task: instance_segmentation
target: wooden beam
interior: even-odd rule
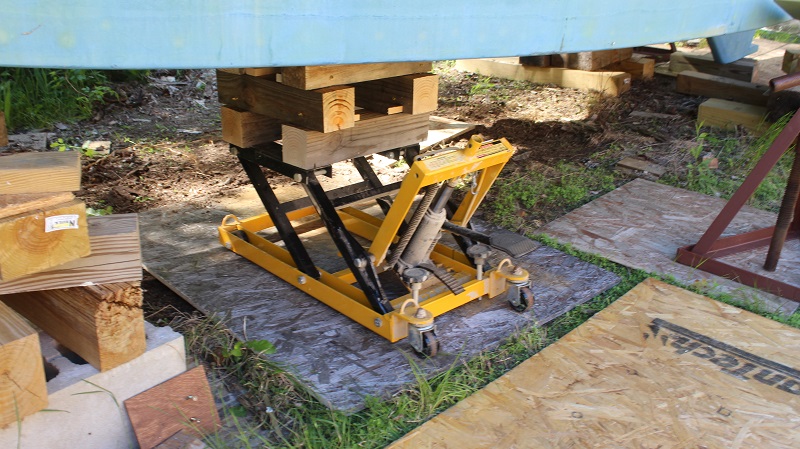
[[[8,135],[4,112],[0,111],[0,147],[6,146],[9,144]]]
[[[0,194],[24,194],[48,192],[68,192],[80,190],[81,171],[80,156],[78,152],[69,151],[67,152],[37,152],[19,153],[6,156],[0,156]]]
[[[434,112],[438,106],[438,94],[439,76],[435,74],[414,74],[376,80],[355,84],[355,97],[357,106],[380,113],[388,105],[401,105],[403,113],[412,114],[420,114]]]
[[[24,417],[34,413],[46,407],[48,402],[47,389],[42,356],[37,332],[21,317],[6,305],[0,302],[0,374],[0,428],[19,421]]]
[[[484,59],[458,60],[455,67],[459,70],[474,72],[479,74],[507,79],[545,84],[553,84],[563,87],[599,91],[606,95],[616,96],[630,89],[631,76],[623,72],[592,72],[552,67],[543,68],[519,65],[518,58],[503,58],[499,59]]]
[[[354,87],[338,86],[314,90],[301,90],[261,77],[255,77],[248,75],[238,75],[217,71],[219,101],[224,104],[277,119],[283,122],[325,133],[337,131],[353,127],[355,106]]]
[[[0,281],[0,295],[29,291],[72,287],[97,284],[140,281],[142,277],[140,243],[137,217],[134,213],[96,217],[89,217],[88,222],[91,251],[90,255],[47,270],[8,281]]]
[[[59,192],[61,193],[16,194],[0,195],[0,219],[9,217],[38,210],[48,209],[61,204],[74,200],[74,195],[70,192]]]
[[[625,60],[630,59],[633,53],[632,47],[623,49],[593,51],[574,53],[563,53],[551,55],[550,65],[554,67],[558,67],[590,71],[598,70],[606,67],[613,63]]]
[[[800,49],[786,49],[784,55],[782,62],[782,69],[786,74],[790,74],[795,73],[800,70],[799,66],[800,58]]]
[[[723,128],[729,129],[738,126],[742,126],[754,133],[758,134],[764,130],[767,111],[765,107],[741,103],[720,99],[712,98],[701,104],[698,110],[698,123],[704,126]]]
[[[355,83],[404,75],[428,72],[432,70],[432,62],[401,62],[397,63],[351,64],[311,66],[285,67],[282,71],[282,83],[295,88],[310,90],[339,85]]]
[[[321,133],[287,125],[283,125],[283,140],[282,157],[284,162],[301,168],[309,169],[328,165],[349,159],[418,143],[426,139],[428,128],[428,114],[411,115],[407,114],[384,115],[373,113],[363,113],[362,118],[354,128],[341,131],[337,133]]]
[[[142,305],[142,290],[138,282],[108,284],[20,293],[0,296],[2,301],[100,371],[109,370],[133,359],[144,353],[146,346]]]
[[[240,75],[241,74],[245,74],[258,77],[263,76],[278,74],[282,71],[280,67],[260,67],[258,68],[229,68],[217,69],[219,70],[228,73]]]
[[[259,114],[232,107],[222,106],[221,110],[222,132],[223,140],[239,147],[245,148],[260,144],[281,139],[281,124],[279,120]]]
[[[88,255],[90,251],[90,247],[85,204],[79,200],[74,200],[48,208],[0,219],[0,280],[8,281],[45,270]]]
[[[670,55],[670,62],[669,67],[670,71],[677,74],[686,70],[705,73],[734,79],[749,82],[754,82],[758,72],[758,63],[755,59],[746,58],[727,64],[720,64],[714,61],[713,57],[709,54],[698,55],[679,52],[675,52]]]
[[[639,80],[648,80],[653,78],[655,73],[655,59],[635,55],[634,56],[626,60],[613,63],[606,67],[607,70],[625,72],[631,75],[632,79]]]
[[[676,91],[685,94],[717,98],[757,105],[765,106],[770,98],[765,94],[770,89],[766,86],[710,74],[690,71],[682,71],[677,78]]]

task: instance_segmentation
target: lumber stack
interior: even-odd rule
[[[22,153],[0,157],[0,305],[0,362],[4,365],[0,370],[11,373],[10,377],[0,376],[0,427],[14,422],[45,407],[47,403],[46,383],[38,337],[28,321],[49,334],[63,346],[80,356],[100,371],[111,369],[142,354],[145,349],[144,323],[142,310],[141,261],[137,218],[134,214],[87,217],[84,203],[76,199],[73,192],[80,189],[80,154],[73,152]]]
[[[224,105],[221,110],[223,139],[238,147],[281,144],[278,148],[282,162],[306,169],[326,166],[336,162],[419,143],[427,136],[429,114],[436,109],[438,101],[438,76],[429,72],[433,68],[430,62],[359,64],[325,66],[227,69],[217,70],[219,99]]]

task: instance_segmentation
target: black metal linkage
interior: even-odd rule
[[[364,156],[352,159],[352,162],[358,171],[362,178],[374,188],[378,188],[382,187],[382,183]],[[382,196],[375,199],[385,216],[389,213],[389,209],[391,208],[392,200],[389,196]]]
[[[316,279],[320,279],[320,274],[291,224],[282,207],[262,172],[259,164],[244,158],[240,154],[238,158],[267,211],[297,267],[300,271]]]
[[[331,237],[370,303],[374,310],[379,313],[384,314],[391,312],[393,308],[382,288],[376,271],[371,261],[368,253],[346,229],[335,208],[327,196],[314,173],[310,170],[303,185],[326,226]]]

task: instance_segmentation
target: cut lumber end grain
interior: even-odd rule
[[[700,55],[675,52],[670,55],[669,70],[674,73],[679,73],[687,70],[706,73],[716,75],[748,82],[754,82],[758,74],[758,61],[748,58],[744,58],[728,64],[722,64],[715,62],[711,54],[704,54]]]
[[[798,67],[798,63],[800,60],[800,48],[798,49],[786,49],[783,57],[782,64],[782,71],[788,74],[792,74],[800,71]]]
[[[767,104],[769,98],[766,94],[769,87],[748,82],[711,74],[686,70],[677,75],[676,91],[680,93],[728,100],[763,106]]]
[[[752,132],[758,134],[764,131],[767,127],[766,121],[767,110],[765,107],[736,102],[720,99],[713,98],[706,101],[699,106],[697,122],[702,126],[706,126],[729,129],[742,126]]]
[[[7,127],[4,112],[0,112],[0,147],[6,146],[9,144]]]
[[[221,109],[222,132],[223,140],[239,147],[245,148],[281,139],[281,122],[273,118],[243,110],[238,108],[223,106]]]
[[[142,291],[139,283],[117,283],[102,285],[38,291],[0,296],[4,302],[54,338],[63,345],[80,356],[98,370],[106,371],[131,360],[144,353],[146,345],[142,305]]]
[[[402,105],[402,112],[413,115],[434,112],[438,106],[438,94],[439,76],[435,74],[413,74],[364,82],[355,84],[355,97],[357,105],[366,109],[384,113],[385,105]]]
[[[24,194],[50,192],[70,192],[80,190],[81,173],[80,156],[79,152],[71,151],[64,152],[38,152],[18,153],[0,157],[0,194]]]
[[[12,216],[49,208],[74,200],[74,195],[70,192],[59,192],[61,193],[16,194],[0,195],[0,219]]]
[[[398,63],[378,63],[311,66],[287,67],[283,68],[281,82],[289,86],[306,90],[312,90],[331,86],[348,84],[417,73],[430,72],[432,68],[432,62],[400,62]]]
[[[6,281],[42,271],[89,255],[91,251],[85,204],[79,200],[73,200],[68,202],[44,209],[0,219],[0,243],[0,280]]]
[[[37,332],[21,317],[4,303],[0,302],[0,374],[0,427],[15,423],[24,417],[47,407],[47,389],[42,356]]]

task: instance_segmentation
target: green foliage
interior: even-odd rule
[[[778,31],[773,31],[762,29],[760,29],[755,32],[755,37],[765,39],[771,40],[779,42],[790,43],[800,43],[800,37],[796,34],[786,32]]]
[[[86,210],[87,215],[92,216],[104,216],[113,214],[113,206],[107,206],[103,208],[96,208],[88,207]]]
[[[223,350],[223,357],[230,358],[234,360],[240,359],[243,357],[245,350],[253,351],[255,353],[259,355],[266,354],[273,354],[276,350],[273,344],[266,340],[251,340],[247,341],[236,341],[231,348]]]
[[[470,96],[487,94],[491,89],[495,87],[495,84],[491,82],[491,78],[487,76],[483,76],[472,86],[470,87],[469,94]]]

